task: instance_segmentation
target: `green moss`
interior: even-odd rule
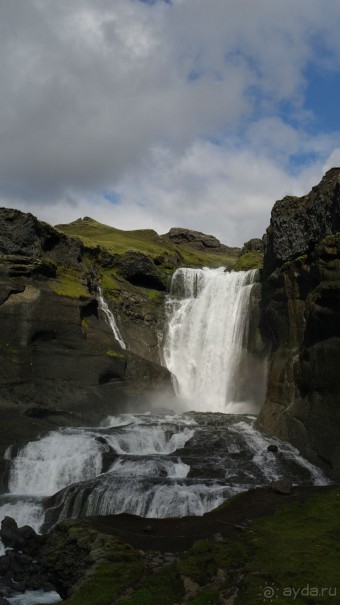
[[[217,605],[221,602],[219,598],[219,593],[216,589],[208,588],[199,592],[196,597],[189,601],[188,602],[189,605]]]
[[[106,352],[106,356],[107,355],[114,358],[120,358],[125,359],[126,357],[126,355],[125,355],[120,352],[115,351],[111,350],[109,350]]]
[[[159,291],[159,290],[144,288],[138,288],[141,292],[146,298],[152,302],[158,303],[162,300],[164,296],[164,292]]]
[[[81,605],[85,603],[91,605],[110,605],[122,593],[128,588],[139,582],[143,573],[144,566],[143,559],[140,553],[132,547],[114,536],[98,533],[89,526],[73,525],[70,522],[67,536],[57,545],[60,553],[60,544],[66,554],[71,544],[77,544],[77,548],[88,552],[87,561],[93,561],[93,565],[87,571],[85,576],[74,587],[74,591],[64,602],[68,605]]]
[[[68,605],[83,605],[86,603],[93,605],[111,605],[114,599],[125,590],[140,579],[143,569],[143,564],[141,560],[133,560],[128,562],[108,562],[97,567],[93,572],[70,597],[63,602]]]
[[[175,565],[169,565],[164,567],[147,579],[143,587],[138,590],[130,597],[120,601],[120,605],[159,605],[160,603],[163,605],[172,605],[181,602],[184,591],[183,583]]]
[[[89,293],[87,289],[81,282],[79,276],[76,275],[75,271],[68,269],[59,268],[57,274],[57,279],[50,281],[49,287],[58,295],[73,298],[89,297]]]
[[[107,270],[102,272],[101,277],[101,282],[105,295],[113,298],[117,296],[117,292],[121,288],[117,280],[115,272],[112,270]]]
[[[239,562],[245,558],[246,549],[242,543],[235,543],[232,548],[225,544],[211,540],[202,540],[197,542],[192,546],[183,559],[178,565],[182,575],[188,576],[197,583],[203,586],[211,581],[219,569],[224,569],[230,567],[236,558]]]
[[[96,563],[72,595],[65,601],[66,605],[111,605],[119,597],[120,605],[171,605],[182,603],[185,592],[183,578],[188,577],[201,586],[201,590],[187,602],[191,605],[216,605],[229,595],[237,594],[235,605],[253,605],[271,601],[264,589],[272,590],[273,600],[281,605],[289,605],[293,602],[299,605],[313,605],[337,602],[332,596],[335,589],[340,595],[340,575],[339,571],[340,549],[340,488],[336,487],[304,502],[283,503],[275,514],[257,520],[234,541],[199,540],[182,557],[177,564],[167,565],[149,575],[143,574],[143,561],[140,553],[113,536],[97,534],[96,530],[84,532],[84,528],[76,526],[69,530],[71,541],[91,551],[92,560],[97,561],[97,556],[104,561]],[[51,548],[52,564],[56,566],[60,557],[68,556],[71,563],[76,551],[69,550],[70,541],[65,538]],[[123,596],[128,588],[136,591],[130,596]],[[314,589],[310,597],[306,596],[306,590]],[[329,592],[320,593],[323,588]],[[320,591],[318,597],[314,590]]]
[[[252,527],[253,533],[249,534],[247,539],[248,561],[243,571],[244,575],[239,596],[236,601],[237,605],[261,602],[259,595],[263,597],[265,586],[270,587],[278,598],[280,605],[292,605],[292,588],[300,592],[308,586],[319,589],[335,587],[340,595],[340,574],[339,570],[340,550],[340,518],[339,514],[340,498],[340,489],[336,488],[332,492],[315,497],[302,504],[292,504],[282,507],[275,515],[257,520]],[[309,599],[304,595],[297,594],[293,602],[300,605],[307,603],[333,603],[332,598],[323,595],[315,596],[315,591]]]
[[[240,256],[237,260],[235,266],[235,271],[244,271],[261,268],[263,267],[263,256],[264,256],[262,252],[247,252]]]

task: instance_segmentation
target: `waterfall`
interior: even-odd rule
[[[108,323],[111,328],[115,338],[120,344],[121,348],[126,349],[126,345],[121,335],[114,316],[105,300],[103,296],[102,289],[98,286],[98,297],[99,309],[103,311]]]
[[[222,266],[218,269],[178,269],[172,278],[171,291],[166,304],[166,311],[168,326],[164,349],[164,361],[175,377],[177,395],[189,402],[191,409],[206,411],[223,412],[246,411],[245,406],[249,389],[244,388],[244,378],[242,370],[247,352],[250,311],[250,296],[258,271],[236,272],[226,272]]]

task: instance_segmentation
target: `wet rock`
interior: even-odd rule
[[[273,490],[277,493],[285,495],[288,495],[292,493],[292,484],[289,480],[285,479],[281,479],[281,480],[274,481],[271,486]]]
[[[149,288],[162,291],[166,291],[166,283],[163,274],[155,264],[152,258],[140,252],[129,251],[117,260],[116,267],[120,274],[128,281],[132,284],[138,286],[145,288]],[[142,319],[142,315],[138,318]]]
[[[275,204],[272,213],[271,222],[265,237],[264,276],[261,328],[262,334],[271,349],[266,398],[258,418],[258,425],[267,432],[295,445],[305,457],[324,469],[327,475],[336,480],[340,480],[340,449],[338,436],[340,429],[339,402],[340,318],[340,168],[332,168],[309,194],[300,198],[286,197]]]
[[[278,451],[278,446],[274,444],[270,444],[267,448],[267,451],[274,453],[277,453]]]
[[[31,555],[35,554],[39,549],[44,539],[36,533],[33,528],[29,526],[25,526],[18,528],[16,521],[10,517],[6,516],[3,520],[1,524],[0,536],[5,546],[16,549],[20,549]]]

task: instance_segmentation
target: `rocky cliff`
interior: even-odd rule
[[[34,216],[10,209],[0,209],[0,441],[1,445],[0,458],[9,443],[19,445],[56,426],[96,423],[110,413],[145,406],[153,391],[172,390],[170,373],[160,364],[160,346],[164,330],[163,303],[169,277],[178,266],[220,265],[235,262],[236,255],[220,245],[218,250],[197,250],[188,243],[183,245],[170,243],[151,230],[123,232],[85,218],[57,229],[37,220]],[[128,349],[122,349],[114,337],[97,300],[97,286],[101,288],[114,314]]]
[[[339,388],[340,344],[340,168],[335,168],[326,173],[320,184],[303,198],[287,197],[275,203],[272,213],[270,226],[265,237],[263,304],[262,329],[272,348],[267,394],[258,422],[263,429],[294,444],[311,460],[324,467],[331,476],[340,478],[340,411]]]

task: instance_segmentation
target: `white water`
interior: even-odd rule
[[[91,435],[85,432],[68,430],[52,432],[38,441],[30,442],[19,452],[11,467],[9,482],[9,490],[11,494],[42,496],[49,496],[72,483],[94,477],[101,472],[103,445],[95,441]]]
[[[239,272],[226,272],[222,266],[218,269],[178,269],[173,276],[170,295],[167,302],[168,329],[164,349],[164,357],[166,365],[176,378],[175,387],[179,396],[189,402],[190,409],[205,411],[236,412],[235,402],[242,406],[241,412],[247,411],[240,392],[238,372],[242,355],[246,354],[249,324],[249,303],[252,286],[256,278],[257,271]]]
[[[7,598],[8,602],[12,605],[40,605],[38,604],[47,605],[51,605],[55,603],[61,602],[62,600],[58,593],[50,591],[51,592],[37,591],[28,591],[24,593],[11,598]]]
[[[188,440],[193,436],[194,430],[185,427],[174,433],[166,431],[165,425],[155,426],[138,426],[137,428],[129,426],[125,427],[124,432],[118,432],[112,435],[106,437],[106,440],[115,451],[120,454],[140,455],[163,454],[170,454],[183,447]]]
[[[0,506],[0,522],[6,515],[15,519],[19,527],[26,525],[30,525],[36,532],[40,532],[43,520],[43,507],[41,502],[35,498],[16,498],[7,494],[2,497],[2,502]]]
[[[253,462],[257,465],[264,477],[270,481],[274,481],[282,477],[282,467],[279,459],[277,455],[267,450],[268,445],[272,444],[277,445],[279,452],[283,453],[286,461],[290,461],[299,466],[307,470],[310,475],[314,485],[322,486],[330,483],[329,479],[325,476],[321,469],[311,463],[302,456],[297,449],[288,442],[284,442],[278,439],[264,435],[258,431],[251,425],[243,421],[235,424],[231,430],[237,432],[238,436],[243,433],[246,439],[248,448],[253,452]]]
[[[282,476],[289,476],[293,480],[317,484],[327,484],[327,480],[320,471],[304,460],[292,446],[263,435],[253,428],[254,418],[210,414],[180,416],[176,415],[127,415],[110,416],[97,428],[64,429],[52,432],[38,441],[28,443],[11,462],[10,479],[10,493],[0,496],[0,520],[7,515],[15,518],[19,526],[28,524],[40,531],[45,521],[49,526],[59,520],[84,515],[128,513],[159,518],[172,516],[201,515],[216,507],[228,497],[250,487],[266,484]],[[275,442],[280,449],[277,455],[267,451],[268,444]],[[44,496],[57,493],[53,501],[49,501],[46,513]],[[105,461],[106,473],[101,473],[105,455]]]
[[[115,338],[120,344],[121,348],[126,349],[126,345],[121,335],[114,316],[108,305],[105,300],[102,293],[102,289],[98,286],[98,297],[99,309],[103,311],[108,323],[111,328]]]
[[[82,516],[118,514],[123,512],[150,518],[182,517],[192,515],[202,515],[220,505],[227,497],[236,493],[239,489],[216,484],[194,483],[186,483],[182,484],[177,481],[166,482],[153,485],[148,485],[145,480],[136,476],[128,477],[117,477],[113,482],[108,475],[88,493],[88,486],[80,487],[75,498],[72,488],[65,491],[62,508],[59,519]]]
[[[186,478],[190,470],[190,466],[184,463],[179,458],[176,463],[172,460],[164,459],[128,459],[120,458],[110,467],[109,471],[115,476],[122,476],[129,477],[134,476],[163,477],[180,479],[182,478]]]
[[[0,557],[4,555],[5,555],[6,551],[5,547],[2,541],[0,539]]]

